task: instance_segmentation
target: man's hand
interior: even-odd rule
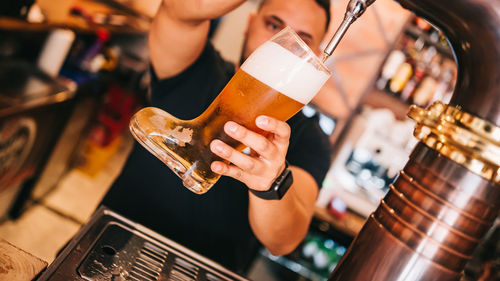
[[[231,11],[246,1],[244,0],[164,0],[163,4],[165,9],[170,16],[181,21],[194,22],[199,22],[220,17]]]
[[[264,191],[269,189],[271,185],[285,167],[285,158],[289,144],[290,128],[287,123],[265,116],[259,116],[256,120],[257,127],[270,134],[267,138],[261,135],[233,122],[226,122],[224,129],[226,134],[252,149],[251,155],[247,155],[238,151],[219,140],[212,141],[210,145],[211,151],[222,158],[231,162],[232,164],[216,161],[212,163],[211,167],[214,172],[234,178],[244,183],[251,189]],[[274,255],[282,255],[290,253],[304,238],[314,211],[314,206],[318,192],[318,187],[312,176],[306,171],[298,167],[290,166],[295,181],[281,200],[264,200],[249,192],[249,221],[254,233],[264,246]]]
[[[263,191],[268,190],[273,182],[285,168],[285,159],[288,147],[290,135],[290,128],[287,123],[278,120],[267,116],[259,116],[256,120],[257,127],[271,134],[267,138],[240,125],[234,122],[227,122],[224,127],[225,133],[236,140],[249,147],[252,151],[251,156],[238,151],[219,140],[212,141],[210,145],[211,151],[222,158],[231,162],[229,165],[219,161],[212,162],[211,167],[214,172],[234,178],[244,183],[251,189]]]

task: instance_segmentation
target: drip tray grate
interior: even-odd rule
[[[130,221],[107,209],[103,206],[93,217],[49,267],[39,280],[62,280],[123,281],[127,280],[136,281],[221,281],[246,280],[215,263],[145,228]]]

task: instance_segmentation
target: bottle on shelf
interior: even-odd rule
[[[435,47],[431,46],[423,49],[419,54],[415,74],[407,84],[406,92],[404,88],[401,99],[409,103],[415,103],[422,106],[426,105],[432,96],[434,90],[433,85],[434,78],[439,74],[439,66],[438,62],[440,57],[437,55],[437,51]]]
[[[447,104],[450,100],[453,93],[454,88],[455,84],[455,65],[452,61],[447,62],[443,63],[443,70],[440,74],[437,87],[433,97],[431,103],[438,100],[442,102]]]
[[[422,50],[425,46],[425,41],[423,37],[419,37],[416,41],[408,40],[404,46],[403,52],[405,53],[406,57],[406,61],[402,64],[400,66],[391,80],[389,84],[388,91],[392,94],[398,97],[402,97],[402,92],[405,87],[414,75],[415,73],[420,71],[420,67],[417,71],[417,65],[420,60],[421,62],[421,54]],[[411,82],[409,87],[411,88],[411,84],[414,82]]]
[[[430,32],[433,28],[430,23],[425,20],[424,19],[417,16],[416,16],[413,21],[413,24],[417,27],[424,32]]]
[[[376,83],[376,87],[380,90],[384,90],[387,87],[389,80],[393,78],[397,72],[400,66],[405,62],[406,58],[405,54],[401,50],[395,49],[389,55],[387,59],[382,68],[381,74],[379,78]]]
[[[407,30],[396,44],[394,50],[391,51],[381,69],[380,75],[375,84],[377,88],[397,97],[401,100],[407,103],[414,103],[420,106],[426,106],[436,100],[448,101],[453,90],[454,82],[454,78],[456,74],[456,65],[450,58],[451,51],[449,51],[447,40],[441,32],[423,19],[415,16],[407,27]]]
[[[414,93],[411,97],[411,102],[420,106],[427,106],[432,99],[436,90],[437,84],[436,80],[439,75],[441,71],[440,65],[441,57],[438,53],[435,47],[431,46],[422,53],[422,62],[426,67],[425,73],[426,73],[425,77],[417,88]]]
[[[437,86],[436,80],[431,76],[426,76],[423,80],[419,87],[416,90],[413,96],[412,100],[414,104],[424,107],[428,105],[428,104],[431,100],[432,99]]]
[[[404,50],[409,58],[409,59],[418,60],[420,59],[420,55],[423,49],[425,48],[426,44],[425,38],[423,36],[419,36],[415,41],[408,41]]]
[[[413,69],[412,65],[408,62],[404,62],[398,69],[396,73],[393,78],[392,77],[389,87],[389,91],[390,89],[391,93],[397,96],[400,96],[401,92],[404,88],[407,82],[409,81],[413,74]]]
[[[410,97],[411,97],[416,89],[420,84],[425,75],[425,66],[421,63],[420,62],[416,64],[414,74],[406,84],[401,93],[400,99],[406,102],[409,102]]]

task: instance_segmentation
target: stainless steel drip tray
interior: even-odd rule
[[[175,281],[215,281],[248,280],[233,273],[214,262],[207,259],[166,238],[159,235],[148,229],[125,218],[102,206],[94,215],[88,224],[82,228],[63,251],[41,276],[38,280],[111,280],[116,281],[121,280],[148,281],[162,280]]]

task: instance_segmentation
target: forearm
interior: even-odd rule
[[[257,197],[250,193],[249,212],[249,218],[251,226],[256,236],[271,253],[277,255],[287,254],[297,247],[304,237],[307,232],[314,210],[314,206],[317,196],[317,186],[312,176],[305,171],[297,167],[291,167],[294,180],[294,182],[284,197],[280,201],[270,200],[264,200]]]
[[[168,3],[174,1],[164,1],[158,11],[153,21],[149,34],[149,47],[152,65],[156,75],[160,79],[171,77],[181,72],[194,62],[200,55],[206,42],[209,28],[209,20],[192,20],[183,18],[175,14],[176,10]]]
[[[149,35],[149,46],[152,63],[156,74],[160,79],[171,77],[183,71],[197,59],[203,50],[204,46],[206,42],[209,28],[210,20],[222,16],[240,5],[246,0],[164,0],[157,13],[153,21]]]

